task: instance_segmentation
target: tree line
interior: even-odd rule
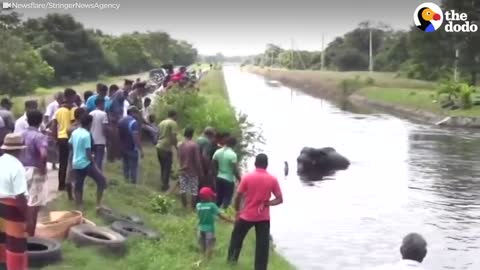
[[[117,75],[141,72],[168,63],[179,65],[189,65],[195,62],[197,58],[197,50],[190,44],[184,41],[174,39],[164,32],[151,32],[141,33],[137,32],[116,36],[104,34],[101,30],[87,29],[70,15],[65,14],[50,14],[44,17],[23,20],[19,13],[0,13],[0,39],[4,45],[0,46],[0,95],[19,95],[29,93],[39,86],[68,83],[74,81],[96,79],[101,75]]]
[[[369,70],[369,35],[372,31],[372,45],[375,71],[397,72],[404,77],[426,80],[437,80],[452,79],[455,65],[457,65],[460,79],[475,85],[478,81],[477,77],[480,70],[480,33],[458,33],[446,32],[442,29],[432,33],[424,33],[414,26],[408,31],[397,31],[382,23],[374,24],[367,22],[361,22],[357,28],[333,40],[324,51],[324,68],[331,70],[346,71],[358,71]],[[265,52],[245,62],[250,64],[295,69],[322,69],[322,51],[294,51],[282,48],[273,44],[268,44]],[[473,21],[480,25],[480,5],[477,1],[465,0],[442,0],[442,11],[453,10],[467,13],[469,21]]]

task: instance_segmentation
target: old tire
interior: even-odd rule
[[[97,227],[86,224],[81,224],[71,228],[68,235],[68,239],[80,247],[85,246],[92,246],[97,247],[109,252],[120,255],[126,253],[126,247],[125,238],[118,233],[113,231],[106,227]]]
[[[45,239],[35,237],[28,237],[27,240],[27,252],[28,262],[29,266],[39,268],[58,262],[62,259],[61,248],[61,243],[55,240]]]
[[[134,236],[144,237],[149,239],[158,240],[160,237],[158,233],[141,225],[130,222],[121,221],[117,221],[111,224],[111,226],[112,230],[120,234],[125,237],[129,237]]]
[[[142,225],[143,223],[142,219],[140,217],[132,215],[123,215],[116,213],[111,209],[106,208],[102,208],[97,211],[97,215],[102,218],[105,222],[110,224],[116,221],[122,221],[131,222]]]

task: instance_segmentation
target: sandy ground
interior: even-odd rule
[[[49,168],[47,176],[47,181],[48,197],[47,202],[50,202],[55,199],[58,195],[58,183],[59,185],[58,178],[58,170],[52,170],[51,168],[51,164],[48,165]]]

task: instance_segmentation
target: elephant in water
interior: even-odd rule
[[[322,180],[323,177],[333,175],[336,171],[349,169],[350,163],[348,159],[337,153],[335,149],[330,147],[321,148],[317,149],[308,147],[304,147],[301,151],[300,155],[297,159],[297,174],[305,180],[309,181]]]

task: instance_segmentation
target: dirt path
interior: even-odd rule
[[[47,184],[46,184],[48,192],[48,197],[47,202],[50,202],[54,200],[58,195],[58,183],[59,185],[58,176],[58,170],[52,170],[51,168],[51,164],[48,165],[49,168],[47,176]]]

